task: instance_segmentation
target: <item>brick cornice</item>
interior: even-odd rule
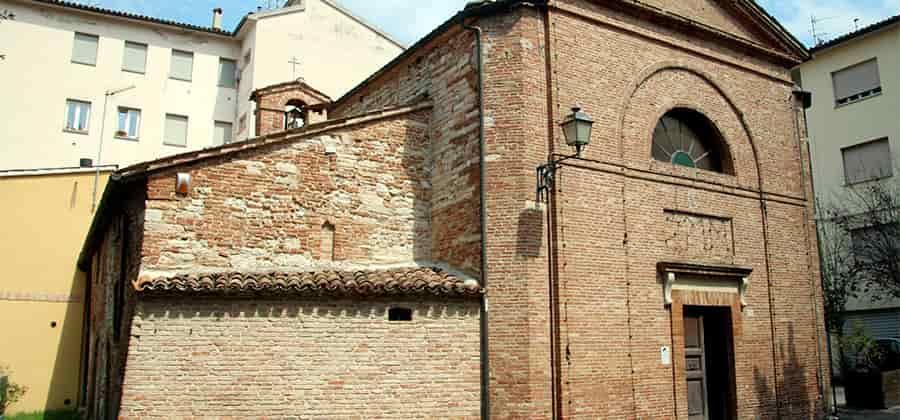
[[[800,45],[786,45],[783,41],[779,42],[786,50],[793,50],[791,54],[777,50],[684,16],[652,6],[639,0],[587,0],[592,3],[620,11],[633,16],[652,21],[666,27],[678,30],[684,33],[695,33],[702,39],[713,41],[729,48],[765,57],[774,62],[791,67],[802,62],[808,54]],[[782,31],[777,28],[763,27],[759,21],[759,16],[748,10],[741,10],[749,18],[753,18],[751,24],[765,31],[768,36],[775,38],[789,38],[789,35],[773,36],[772,31]],[[549,6],[566,12],[579,14],[571,8],[560,6],[559,1],[550,1]]]

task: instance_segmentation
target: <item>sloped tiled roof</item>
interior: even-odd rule
[[[133,284],[138,293],[189,294],[245,294],[300,295],[352,297],[408,296],[469,297],[480,295],[482,291],[480,285],[474,280],[465,280],[438,268],[407,268],[363,271],[276,272],[266,273],[241,273],[187,274],[164,277],[143,277]]]

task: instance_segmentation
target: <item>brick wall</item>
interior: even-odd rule
[[[548,16],[527,6],[476,21],[484,30],[487,157],[487,248],[492,414],[501,417],[549,417],[552,409],[547,227],[554,224],[560,320],[559,343],[562,414],[576,418],[685,417],[686,404],[674,402],[673,366],[660,364],[660,347],[673,345],[671,310],[664,306],[656,262],[670,260],[749,266],[753,271],[735,351],[737,410],[741,418],[813,418],[821,407],[823,332],[805,139],[797,132],[798,118],[787,68],[766,59],[660,25],[655,21],[582,0],[555,1]],[[724,135],[735,173],[717,174],[675,167],[651,159],[651,135],[659,117],[674,106],[691,108],[707,116]],[[454,28],[337,105],[336,114],[351,114],[379,104],[397,103],[424,92],[435,98],[447,94],[443,74],[422,66],[436,49],[468,35]],[[560,171],[553,210],[543,212],[534,203],[534,170],[551,152],[570,153],[557,126],[573,105],[580,105],[595,119],[594,136],[584,158]],[[713,2],[695,1],[689,6],[659,3],[655,5],[772,48],[771,39]],[[436,99],[436,107],[453,105]]]
[[[660,347],[673,345],[671,312],[663,303],[657,263],[668,259],[752,267],[748,306],[741,313],[741,332],[734,340],[738,416],[742,418],[812,418],[821,407],[821,315],[810,197],[805,139],[800,135],[787,68],[745,50],[731,49],[594,2],[557,1],[547,15],[527,7],[476,21],[484,30],[487,157],[487,249],[492,412],[499,417],[548,417],[552,409],[547,230],[554,223],[559,293],[562,414],[587,418],[685,416],[686,404],[674,402],[673,366],[660,364]],[[724,135],[734,174],[701,173],[652,160],[651,135],[659,117],[675,106],[691,108],[707,116]],[[384,104],[400,103],[425,91],[434,99],[436,109],[449,108],[444,73],[431,71],[432,53],[469,35],[452,29],[336,106],[336,113],[347,115]],[[560,172],[552,211],[537,210],[534,204],[534,170],[551,153],[569,153],[557,125],[573,105],[580,105],[595,119],[594,134],[585,158]],[[692,7],[664,4],[656,5],[771,48],[772,39],[713,2],[695,1]]]
[[[90,300],[86,308],[89,312],[88,324],[91,328],[83,335],[84,357],[82,369],[87,370],[82,386],[85,391],[84,407],[91,418],[104,418],[115,417],[121,395],[121,382],[124,373],[131,319],[135,297],[131,285],[138,275],[143,228],[144,184],[139,182],[124,195],[120,213],[112,217],[91,264],[90,283]]]
[[[261,417],[278,418],[288,416],[346,418],[479,418],[478,301],[347,301],[322,299],[306,300],[206,300],[173,298],[140,302],[136,310],[120,418],[137,419],[198,417],[203,418],[238,417]],[[386,309],[397,306],[414,310],[412,322],[388,322]]]
[[[677,311],[665,306],[657,262],[679,260],[700,264],[731,264],[752,268],[746,309],[729,300],[736,323],[734,358],[738,418],[815,418],[822,409],[824,338],[807,152],[787,68],[770,60],[662,26],[646,13],[642,19],[585,0],[555,1],[548,12],[526,6],[476,20],[484,30],[488,296],[492,414],[498,417],[549,417],[554,406],[550,384],[558,381],[561,415],[576,418],[686,418],[686,403],[676,400],[680,387],[678,364],[662,364],[660,347],[678,345]],[[434,104],[431,110],[248,151],[222,161],[210,160],[185,169],[195,178],[190,198],[175,197],[173,173],[158,174],[149,179],[142,271],[187,271],[233,269],[313,269],[329,262],[322,244],[334,243],[334,261],[373,264],[428,258],[477,274],[479,265],[478,123],[473,35],[453,26],[329,111],[337,118],[411,103],[427,95]],[[722,133],[735,173],[719,174],[675,167],[651,159],[651,135],[658,118],[674,106],[691,108],[707,116]],[[592,142],[582,160],[568,162],[560,171],[549,208],[535,204],[535,169],[552,153],[570,153],[557,126],[572,105],[580,105],[596,120]],[[211,328],[210,316],[171,317],[189,307],[141,307],[136,322],[180,334]],[[233,338],[238,327],[252,321],[250,302],[232,303],[234,318],[218,327]],[[134,340],[132,348],[158,348],[179,341],[152,337]],[[138,362],[128,362],[135,387],[151,379]],[[268,342],[296,330],[279,326],[285,317],[272,321],[278,333],[247,341]],[[303,302],[293,302],[299,318],[315,322]],[[559,376],[553,378],[551,343],[558,349]],[[140,409],[141,392],[126,397],[130,409]],[[551,334],[550,307],[556,303],[558,330]],[[337,141],[337,156],[324,155],[325,142]],[[381,323],[366,317],[362,330]],[[334,322],[360,318],[341,315]],[[195,302],[202,307],[226,303]]]

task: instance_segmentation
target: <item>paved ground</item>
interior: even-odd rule
[[[840,408],[839,411],[839,420],[900,420],[900,406],[885,410],[853,410],[845,408]],[[835,392],[839,407],[845,406],[845,399],[844,388],[841,386],[837,386]]]
[[[886,410],[855,410],[839,409],[839,420],[895,420],[900,419],[900,407],[896,407]]]

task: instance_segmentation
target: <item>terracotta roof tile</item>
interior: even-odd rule
[[[142,277],[133,285],[139,293],[164,293],[235,294],[317,295],[368,297],[409,295],[428,295],[446,297],[463,297],[480,295],[482,291],[477,281],[467,281],[437,268],[417,268],[362,271],[345,271],[246,273],[185,274],[166,277]]]

